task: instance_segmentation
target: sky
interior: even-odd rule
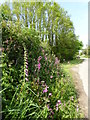
[[[85,48],[87,44],[88,46],[88,0],[62,0],[64,1],[60,0],[53,0],[60,4],[60,6],[64,8],[68,13],[68,14],[70,17],[70,18],[73,23],[75,29],[75,33],[78,37],[79,35],[79,40],[83,42],[84,48]],[[0,0],[0,3],[4,2],[6,0]]]

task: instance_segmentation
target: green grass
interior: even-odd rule
[[[84,58],[90,58],[90,55],[82,55],[79,57]]]
[[[74,92],[74,93],[77,99],[77,91],[76,91],[73,79],[72,73],[70,72],[70,68],[72,68],[72,67],[81,63],[85,60],[83,59],[73,59],[75,60],[70,60],[72,61],[62,63],[61,65],[63,68],[65,73],[68,77],[70,81],[70,87],[72,84]],[[85,117],[84,114],[84,113],[81,112],[82,119],[83,118]],[[81,110],[81,109],[80,108],[80,110]]]
[[[66,69],[67,68],[68,69],[74,66],[75,65],[77,65],[83,62],[85,60],[83,59],[76,59],[68,61],[67,61],[63,63],[60,64]]]

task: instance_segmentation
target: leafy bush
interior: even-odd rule
[[[78,105],[78,102],[76,97],[76,93],[73,85],[68,76],[60,65],[60,62],[57,57],[48,55],[47,52],[40,45],[38,34],[38,33],[27,28],[22,28],[16,23],[9,23],[7,24],[2,24],[3,44],[3,63],[4,65],[2,71],[3,71],[2,76],[2,101],[3,105],[2,107],[3,119],[6,120],[10,119],[13,120],[29,120],[33,119],[37,120],[42,119],[53,119],[74,118],[78,118],[82,117],[82,115]]]

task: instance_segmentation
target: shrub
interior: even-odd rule
[[[2,108],[3,118],[5,120],[11,119],[12,120],[26,120],[37,119],[35,120],[44,119],[54,119],[73,118],[77,118],[81,117],[81,113],[79,108],[78,106],[78,102],[76,98],[76,93],[74,87],[69,78],[64,71],[60,65],[60,62],[57,57],[46,54],[47,52],[40,45],[38,34],[38,33],[27,28],[22,28],[11,23],[11,24],[2,27],[3,33],[3,49],[4,47],[3,56],[4,56],[3,61],[4,66],[2,70],[2,101],[3,104]]]

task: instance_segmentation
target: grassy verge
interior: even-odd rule
[[[82,55],[81,58],[83,57],[84,58],[90,58],[90,55]]]
[[[75,65],[77,65],[83,62],[85,60],[81,59],[73,59],[75,60],[67,61],[61,64],[65,69],[68,69],[74,66]]]
[[[68,62],[65,62],[61,64],[62,67],[66,76],[65,79],[69,79],[70,83],[69,84],[70,87],[72,87],[72,91],[74,91],[73,95],[75,99],[76,98],[78,102],[77,92],[75,88],[75,87],[72,74],[70,71],[70,68],[74,66],[75,65],[77,65],[83,62],[83,59],[75,59]],[[84,118],[84,116],[85,118],[84,113],[81,112],[81,119],[82,118]],[[81,111],[81,109],[79,110]]]

